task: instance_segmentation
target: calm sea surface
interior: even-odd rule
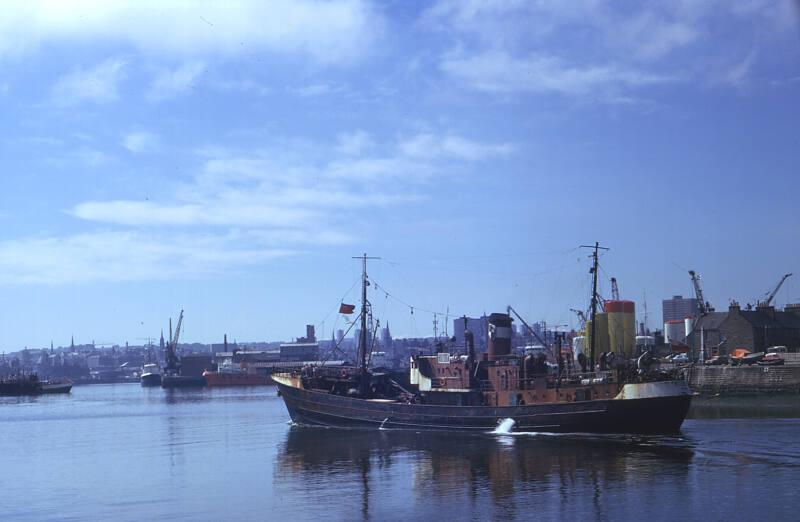
[[[71,395],[20,399],[0,398],[0,520],[371,520],[493,520],[503,519],[574,520],[800,520],[800,397],[773,400],[698,400],[679,437],[654,438],[523,435],[508,436],[380,431],[345,431],[291,427],[284,405],[273,387],[166,391],[124,384],[75,387]]]

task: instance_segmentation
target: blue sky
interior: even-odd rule
[[[186,309],[186,341],[288,339],[302,334],[305,323],[315,323],[326,337],[344,321],[332,312],[358,277],[358,263],[350,258],[363,252],[382,257],[369,272],[385,291],[372,294],[375,310],[397,335],[431,335],[433,311],[474,315],[514,307],[532,320],[575,326],[570,308],[585,308],[589,289],[586,252],[575,247],[598,240],[612,249],[603,258],[602,286],[617,276],[623,296],[648,305],[650,327],[659,325],[661,298],[692,292],[686,268],[700,271],[708,298],[720,308],[732,298],[751,302],[771,288],[784,272],[798,272],[798,127],[800,100],[800,36],[796,4],[787,0],[636,2],[570,1],[277,1],[265,2],[9,2],[0,14],[0,349],[91,341],[123,343],[157,335],[169,316]],[[776,302],[800,301],[800,280],[788,279]]]

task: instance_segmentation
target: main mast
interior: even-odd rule
[[[376,257],[368,257],[365,252],[364,255],[359,257],[355,257],[352,259],[362,259],[362,292],[361,315],[361,326],[359,339],[360,367],[360,376],[359,389],[361,397],[365,396],[368,387],[367,378],[367,308],[368,304],[367,299],[367,286],[369,285],[367,273],[367,259],[381,259]]]
[[[591,271],[593,278],[591,304],[591,324],[590,347],[590,372],[595,372],[595,343],[597,326],[596,321],[596,312],[598,301],[597,290],[598,268],[598,250],[610,250],[607,248],[599,246],[599,242],[596,242],[594,246],[581,245],[582,248],[592,248],[593,250],[592,256],[593,260],[593,265]]]

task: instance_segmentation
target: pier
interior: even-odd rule
[[[800,366],[753,366],[745,367],[723,366],[696,366],[688,369],[688,378],[691,389],[702,394],[720,394],[743,395],[779,393],[800,393]]]

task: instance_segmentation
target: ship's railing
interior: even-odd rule
[[[511,389],[534,389],[539,386],[544,382],[547,389],[551,389],[566,386],[602,384],[615,382],[614,372],[610,371],[599,371],[597,372],[592,372],[568,374],[563,374],[559,377],[555,374],[541,375],[531,378],[511,380],[506,387],[501,390],[497,390],[490,380],[483,380],[479,381],[479,386],[482,391],[503,391]]]

